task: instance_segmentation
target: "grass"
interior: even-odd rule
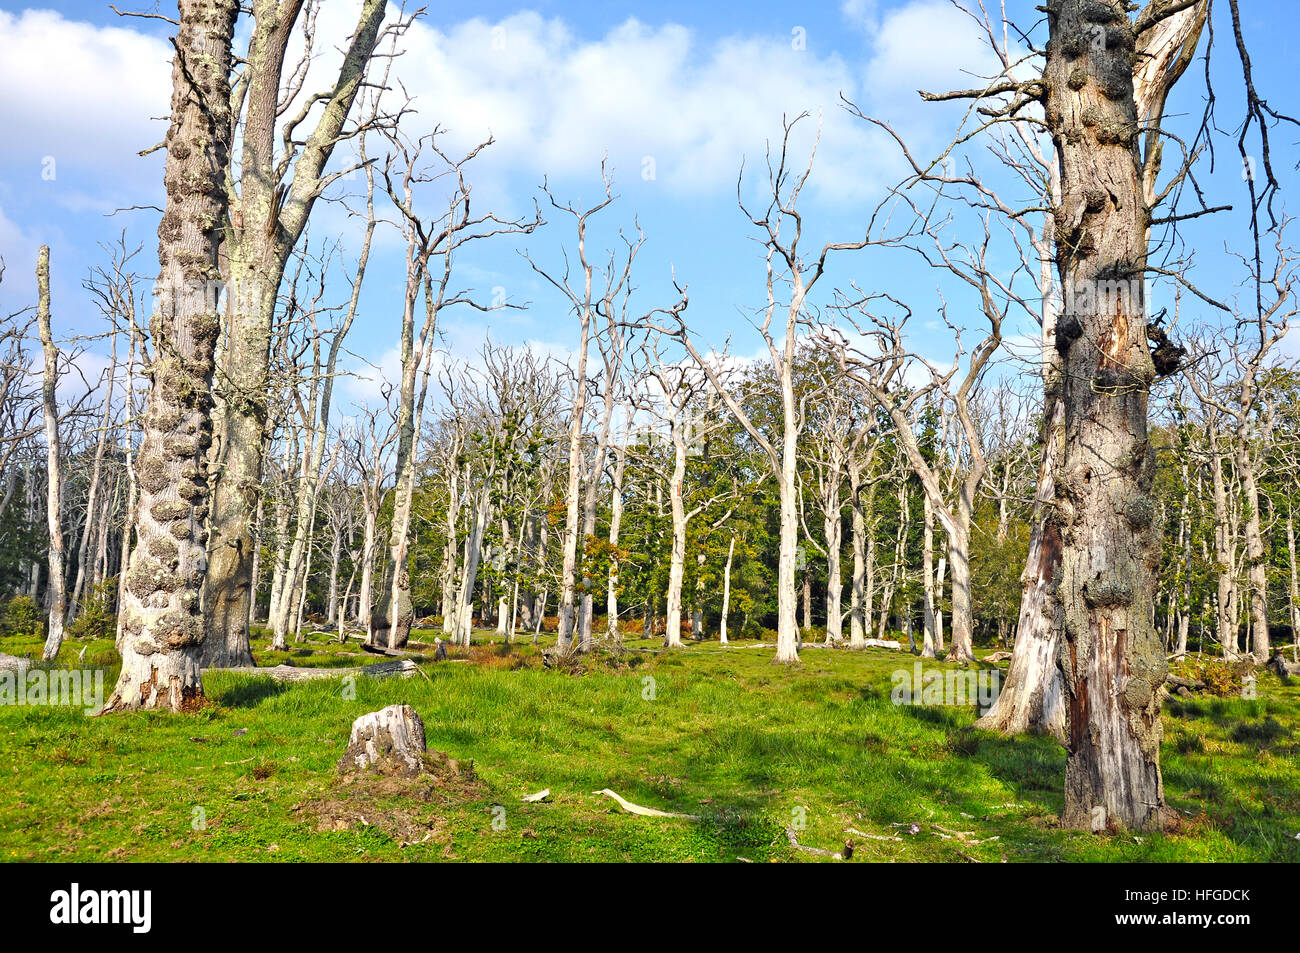
[[[1001,737],[967,730],[976,710],[892,705],[890,674],[914,660],[897,652],[807,649],[799,667],[774,666],[770,649],[700,643],[670,652],[636,639],[626,653],[589,659],[582,675],[544,669],[533,646],[475,648],[467,661],[422,664],[426,679],[356,680],[354,698],[333,679],[284,686],[259,677],[206,673],[207,708],[189,716],[146,713],[90,718],[71,708],[0,705],[0,857],[7,860],[244,861],[407,860],[822,861],[790,847],[785,830],[794,824],[800,844],[838,850],[853,836],[856,861],[1300,861],[1300,742],[1300,687],[1261,673],[1254,700],[1205,698],[1167,702],[1162,760],[1168,800],[1188,821],[1179,834],[1073,833],[1058,829],[1065,754],[1051,739]],[[335,772],[353,718],[391,703],[410,703],[425,721],[428,744],[473,769],[425,783],[342,783]],[[273,654],[259,637],[254,651],[261,664],[356,665],[374,659],[323,639]],[[607,788],[638,804],[697,816],[697,820],[633,817],[593,791]],[[114,665],[111,641],[88,643],[82,665]],[[0,653],[39,656],[38,640],[0,639]],[[68,644],[59,663],[75,664],[83,644]],[[526,805],[520,798],[545,787],[550,800]],[[887,838],[880,840],[845,834],[847,828]]]

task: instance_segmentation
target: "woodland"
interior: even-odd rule
[[[437,11],[359,0],[350,35],[317,35],[317,0],[181,0],[167,18],[174,42],[157,248],[120,229],[80,285],[99,331],[67,332],[49,276],[62,266],[45,246],[34,261],[2,260],[0,282],[35,279],[31,306],[0,317],[0,707],[0,856],[7,860],[1300,861],[1300,515],[1300,367],[1291,334],[1300,303],[1300,255],[1285,207],[1297,126],[1253,73],[1238,0],[1050,0],[1036,10],[958,3],[1000,69],[960,89],[920,91],[916,109],[960,107],[948,146],[926,151],[846,96],[834,106],[872,133],[905,174],[865,207],[855,231],[828,235],[808,201],[825,132],[818,109],[788,115],[736,170],[734,230],[749,237],[749,292],[718,325],[701,323],[693,297],[711,276],[661,259],[611,165],[594,154],[585,200],[544,179],[517,215],[486,208],[472,184],[495,139],[453,148],[433,104],[412,102],[399,78],[407,32]],[[572,348],[565,354],[487,333],[469,349],[445,345],[447,315],[542,312]],[[341,396],[358,327],[382,327],[400,358],[368,403]],[[541,291],[525,303],[479,285],[465,262],[492,245],[508,245]],[[1201,188],[1214,162],[1242,168],[1231,211]],[[1187,230],[1233,211],[1216,247],[1193,246]],[[925,674],[982,691],[922,695]],[[1232,89],[1210,87],[1210,62],[1231,64]],[[91,705],[56,704],[73,675]],[[337,51],[325,83],[310,65],[327,48]]]

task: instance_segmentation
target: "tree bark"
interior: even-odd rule
[[[1056,664],[1062,622],[1054,616],[1055,606],[1047,597],[1061,559],[1060,528],[1054,519],[1055,477],[1064,459],[1064,408],[1062,404],[1062,358],[1056,342],[1057,306],[1051,273],[1053,243],[1057,240],[1057,218],[1051,210],[1045,215],[1042,237],[1035,242],[1040,257],[1040,284],[1043,300],[1042,325],[1044,397],[1040,465],[1028,555],[1022,581],[1022,596],[1011,665],[994,707],[976,723],[979,727],[1006,733],[1046,732],[1065,742],[1065,719],[1060,670]],[[1192,60],[1209,7],[1202,1],[1163,20],[1139,40],[1144,54],[1133,60],[1135,111],[1147,124],[1143,187],[1147,203],[1154,201],[1162,146],[1160,123],[1168,93]],[[1060,164],[1051,161],[1049,207],[1060,200]]]
[[[1147,256],[1147,215],[1137,143],[1139,128],[1133,89],[1135,30],[1122,0],[1058,0],[1049,10],[1045,113],[1060,166],[1062,187],[1057,216],[1057,268],[1068,299],[1056,337],[1063,354],[1065,459],[1055,485],[1062,540],[1059,584],[1052,592],[1064,626],[1060,651],[1067,715],[1064,827],[1088,829],[1099,821],[1128,828],[1158,829],[1167,822],[1159,755],[1161,735],[1159,691],[1167,672],[1164,651],[1152,620],[1152,590],[1160,556],[1151,493],[1156,458],[1147,437],[1147,399],[1155,371],[1147,343],[1144,278]]]

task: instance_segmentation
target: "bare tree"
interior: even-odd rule
[[[312,58],[318,0],[253,0],[253,27],[228,106],[232,130],[239,119],[241,149],[238,165],[223,170],[230,214],[224,249],[231,293],[221,356],[216,456],[218,461],[211,517],[211,558],[206,605],[211,633],[205,652],[205,665],[223,667],[252,664],[247,627],[252,581],[252,520],[261,480],[269,383],[271,338],[280,285],[288,259],[304,233],[316,200],[350,169],[326,172],[337,145],[380,121],[376,115],[348,129],[347,121],[375,53],[387,7],[386,0],[364,0],[331,90],[301,96]],[[302,22],[303,54],[286,82],[283,71],[295,26]],[[392,27],[395,38],[409,21],[400,21]],[[304,135],[304,125],[315,114],[315,125]]]
[[[67,608],[64,543],[62,521],[62,475],[57,394],[59,351],[53,339],[51,327],[49,275],[49,246],[42,245],[39,251],[36,271],[38,290],[37,320],[44,358],[42,385],[42,398],[47,448],[47,501],[49,613],[43,659],[49,661],[57,656],[62,642]]]
[[[454,161],[437,146],[438,129],[412,143],[393,130],[387,133],[394,150],[387,158],[383,171],[386,190],[399,216],[399,226],[406,241],[406,274],[401,341],[402,375],[398,390],[396,480],[390,540],[391,574],[387,601],[370,619],[369,638],[373,645],[385,640],[391,649],[407,643],[413,619],[408,561],[411,506],[415,475],[416,437],[420,432],[432,357],[432,341],[440,311],[462,303],[485,312],[496,307],[520,307],[509,303],[483,305],[467,292],[452,288],[456,253],[467,243],[503,234],[529,234],[540,222],[540,216],[505,221],[491,212],[480,213],[471,210],[471,188],[466,176],[466,166],[494,140],[487,139]],[[417,190],[423,183],[449,182],[439,213],[426,218],[416,209]],[[426,147],[435,157],[434,165],[426,166],[420,156]],[[424,315],[416,332],[416,313],[422,295]],[[400,172],[393,165],[401,158]]]
[[[780,544],[778,562],[778,620],[776,661],[786,663],[798,661],[799,632],[796,617],[795,578],[799,531],[797,472],[797,445],[802,423],[794,388],[794,371],[800,326],[808,320],[807,298],[825,272],[828,257],[832,251],[864,249],[868,241],[824,244],[814,260],[807,259],[800,247],[805,222],[798,210],[799,197],[811,174],[816,144],[803,171],[796,174],[788,163],[792,132],[808,114],[801,114],[791,121],[783,121],[783,135],[778,157],[767,149],[768,203],[762,211],[750,211],[741,197],[741,177],[736,188],[739,206],[751,224],[759,230],[764,248],[766,302],[756,323],[779,387],[781,431],[778,447],[751,418],[729,386],[718,361],[700,354],[680,314],[676,314],[676,335],[693,360],[702,369],[733,416],[761,448],[776,483],[780,505]],[[865,232],[869,237],[876,221],[873,215]],[[784,322],[775,324],[778,311],[784,311]],[[788,292],[782,303],[782,288]]]
[[[670,648],[681,647],[682,597],[689,523],[720,501],[735,494],[729,480],[717,480],[692,492],[687,488],[688,464],[693,455],[700,459],[707,451],[710,436],[726,424],[726,418],[717,413],[717,396],[707,376],[695,362],[669,362],[660,352],[656,334],[645,343],[645,378],[656,386],[641,402],[641,408],[666,429],[671,451],[671,466],[662,476],[666,478],[672,527],[668,583],[665,602],[665,645]]]
[[[612,179],[602,161],[603,198],[585,211],[572,202],[561,204],[545,183],[542,188],[551,207],[573,220],[576,236],[577,272],[575,275],[566,251],[562,270],[550,272],[525,255],[533,270],[561,293],[579,319],[579,341],[574,360],[574,398],[569,422],[565,528],[561,543],[562,561],[559,589],[559,643],[566,647],[577,637],[580,649],[586,649],[590,636],[591,597],[585,592],[579,612],[577,595],[579,547],[585,536],[594,533],[596,488],[602,477],[610,427],[617,396],[614,386],[622,363],[621,326],[644,324],[646,316],[636,320],[628,318],[633,263],[645,240],[638,226],[635,239],[619,234],[623,244],[621,255],[610,251],[602,268],[587,251],[590,221],[615,201]],[[589,350],[593,336],[599,339],[605,367],[603,409],[598,427],[590,481],[584,497],[582,482],[586,465],[583,444],[587,415]],[[594,328],[597,318],[604,318],[605,328]],[[675,308],[686,308],[684,293]]]

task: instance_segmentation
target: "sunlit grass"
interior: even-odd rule
[[[288,685],[212,671],[204,676],[210,706],[195,715],[136,714],[87,719],[78,709],[0,706],[0,858],[19,860],[665,860],[670,861],[819,860],[789,847],[785,829],[794,826],[800,843],[839,851],[851,836],[857,860],[1300,860],[1300,744],[1300,688],[1261,674],[1258,699],[1172,701],[1166,706],[1163,763],[1169,801],[1189,822],[1179,835],[1065,833],[1057,828],[1065,755],[1050,738],[1006,738],[968,731],[975,709],[895,706],[890,699],[890,673],[914,660],[897,652],[806,649],[799,667],[775,666],[769,648],[699,644],[669,653],[650,640],[632,640],[626,653],[589,659],[581,675],[544,669],[526,636],[506,655],[499,646],[476,648],[469,660],[421,663],[427,678],[356,680],[354,698],[334,679]],[[334,767],[356,716],[393,703],[411,704],[424,720],[429,745],[473,766],[479,783],[465,792],[421,799],[396,790],[363,792],[338,783]],[[274,654],[261,634],[254,649],[261,665],[365,665],[380,659],[321,635]],[[697,816],[697,820],[635,817],[593,792],[606,787],[637,804]],[[320,805],[337,801],[366,820],[322,830]],[[108,640],[87,644],[83,665],[110,665],[116,660]],[[0,640],[2,653],[38,656],[39,640]],[[84,644],[67,644],[58,661],[74,665]],[[524,804],[521,797],[546,787],[553,793],[545,803]]]

